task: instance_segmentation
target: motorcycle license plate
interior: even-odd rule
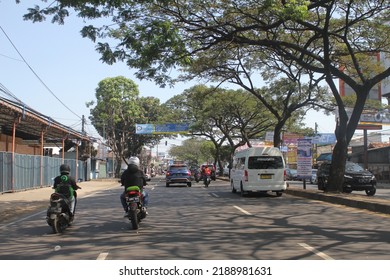
[[[260,179],[272,179],[272,175],[270,174],[261,174],[260,177]]]
[[[139,197],[128,197],[127,200],[129,202],[139,202]]]

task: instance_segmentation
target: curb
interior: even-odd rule
[[[359,199],[355,197],[345,197],[340,194],[335,194],[319,193],[307,191],[303,191],[289,188],[285,192],[285,193],[296,196],[310,199],[322,201],[330,203],[342,205],[355,208],[363,209],[367,210],[386,214],[390,214],[390,206],[388,201],[384,200],[370,201],[366,201]]]
[[[390,214],[390,205],[389,201],[382,199],[378,199],[371,197],[364,197],[360,198],[346,194],[332,193],[326,193],[315,191],[297,189],[288,187],[284,193],[304,198],[322,201],[330,203],[337,204],[360,209],[363,209],[379,213]],[[225,181],[229,181],[228,178],[221,177],[217,177],[217,179]],[[383,187],[388,189],[388,186]]]

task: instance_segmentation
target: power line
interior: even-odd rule
[[[83,119],[73,111],[63,102],[58,98],[44,82],[38,75],[34,70],[28,63],[23,56],[19,51],[7,34],[0,24],[0,28],[10,43],[19,55],[23,61],[29,68],[38,79],[44,86],[60,103],[72,113],[80,119]]]

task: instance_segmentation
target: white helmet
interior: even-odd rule
[[[140,164],[140,161],[138,157],[133,156],[129,158],[128,163],[129,165],[132,164],[137,166],[138,168]]]

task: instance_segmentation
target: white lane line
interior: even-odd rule
[[[14,224],[18,223],[22,221],[27,220],[33,217],[40,215],[42,215],[48,211],[46,210],[42,211],[41,211],[31,215],[25,217],[14,221],[10,223],[8,223],[4,225],[0,226],[0,229],[6,228]]]
[[[237,206],[234,206],[234,207],[243,213],[247,215],[253,215],[251,213]]]
[[[218,198],[219,196],[217,194],[213,193],[211,193],[211,195]]]
[[[334,260],[333,258],[324,253],[319,251],[305,243],[299,243],[297,244],[312,252],[321,258],[322,258],[326,260]]]
[[[108,253],[100,253],[98,257],[97,256],[97,260],[105,260],[108,255]]]
[[[0,230],[8,227],[17,223],[19,223],[25,220],[27,220],[33,217],[43,214],[47,212],[47,210],[42,210],[44,211],[37,212],[33,214],[20,219],[18,219],[14,221],[0,226]],[[78,198],[78,200],[83,200],[81,199],[86,198],[91,197],[100,193],[105,192],[103,191],[97,191],[99,192],[89,194],[82,197]],[[110,190],[113,188],[109,188],[105,190]],[[49,202],[50,196],[47,201]]]

